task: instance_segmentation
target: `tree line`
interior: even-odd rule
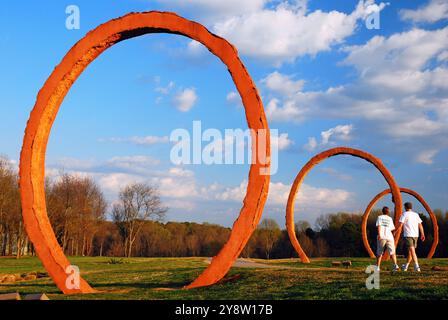
[[[163,204],[155,186],[144,184],[130,184],[120,191],[118,201],[109,206],[100,188],[92,178],[66,174],[62,174],[58,179],[45,181],[47,211],[57,239],[66,254],[77,256],[152,257],[211,256],[217,254],[229,237],[231,229],[216,224],[184,222],[164,222],[167,210]],[[296,222],[296,233],[303,248],[310,257],[362,257],[367,255],[362,242],[361,231],[361,214],[347,213],[340,212],[320,216],[313,227],[306,221]],[[13,256],[34,255],[34,249],[26,235],[22,221],[17,173],[8,160],[0,158],[0,256]],[[288,258],[297,256],[290,242],[287,232],[279,226],[275,220],[263,219],[243,250],[241,256],[251,258]],[[433,211],[438,218],[440,239],[435,257],[448,257],[448,213],[437,209]],[[432,245],[432,227],[430,218],[422,214],[423,225],[427,236],[426,242],[420,243],[417,249],[418,256],[425,256]],[[375,247],[376,231],[375,222],[380,210],[373,210],[369,218],[367,229],[372,248]],[[398,253],[403,252],[400,243]]]

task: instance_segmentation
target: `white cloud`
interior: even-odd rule
[[[404,9],[400,10],[400,17],[404,20],[410,20],[417,23],[433,23],[448,18],[448,2],[445,0],[430,0],[426,5],[422,6],[415,10],[408,9]]]
[[[271,148],[273,149],[275,148],[280,151],[285,150],[292,146],[294,143],[293,141],[289,139],[288,134],[289,133],[281,133],[280,135],[276,136],[271,136]]]
[[[265,108],[270,121],[301,123],[309,119],[350,120],[357,128],[359,140],[372,146],[377,145],[379,141],[386,141],[391,152],[404,152],[412,158],[414,149],[425,148],[430,144],[439,150],[448,147],[447,140],[442,138],[448,134],[448,72],[446,65],[448,46],[448,27],[432,30],[414,29],[386,37],[376,36],[363,44],[343,48],[347,55],[341,64],[354,68],[357,72],[357,79],[351,83],[318,91],[301,91],[294,94],[282,94],[268,89],[270,99]],[[310,151],[316,149],[320,143],[317,138],[310,138],[304,148]],[[330,130],[330,140],[335,137]]]
[[[234,219],[246,193],[247,180],[242,181],[238,186],[225,186],[218,183],[206,184],[198,182],[193,171],[178,166],[169,168],[165,170],[155,170],[150,160],[140,156],[128,156],[126,157],[115,157],[101,163],[95,163],[90,169],[80,170],[65,168],[64,172],[83,177],[89,176],[96,180],[105,193],[106,197],[111,204],[117,201],[119,192],[125,185],[135,183],[149,183],[158,187],[162,200],[166,206],[190,212],[199,208],[213,207],[213,214],[226,211],[226,217],[221,216],[216,218],[225,223],[231,223],[225,219]],[[297,198],[301,208],[312,208],[314,213],[324,213],[328,210],[339,210],[342,206],[346,207],[351,198],[351,193],[345,190],[339,189],[318,188],[303,184]],[[271,212],[284,212],[288,195],[291,187],[280,182],[271,182],[267,206]],[[62,172],[56,167],[50,167],[46,169],[47,176],[57,180]],[[75,158],[71,163],[76,163]],[[202,215],[201,211],[196,214]]]
[[[415,160],[419,163],[430,165],[433,164],[434,159],[433,158],[438,154],[438,150],[437,149],[433,149],[431,150],[424,150],[417,154],[416,158]]]
[[[107,197],[110,201],[116,200],[120,189],[129,184],[146,182],[158,186],[161,196],[164,197],[178,199],[194,198],[198,195],[197,186],[193,172],[180,167],[172,167],[165,170],[161,170],[156,167],[159,163],[159,160],[146,156],[122,156],[118,157],[113,157],[105,161],[88,161],[65,158],[63,163],[59,162],[57,164],[46,169],[46,175],[56,180],[62,172],[84,177],[89,176],[95,179],[104,190]]]
[[[131,182],[142,182],[143,177],[154,171],[156,167],[160,164],[160,160],[147,156],[138,155],[134,156],[121,156],[113,157],[104,161],[79,159],[73,158],[62,158],[51,165],[46,170],[46,174],[52,178],[56,178],[62,173],[68,173],[83,176],[91,176],[99,181],[100,185],[104,187],[108,193],[118,193],[119,188]]]
[[[346,190],[337,188],[334,189],[328,188],[315,187],[303,182],[295,200],[295,220],[306,220],[312,222],[320,215],[332,212],[338,212],[342,210],[349,210],[350,207],[353,207],[354,194]],[[284,219],[287,202],[290,193],[291,185],[280,182],[270,182],[269,193],[264,212],[262,217],[269,217],[275,219],[284,225]],[[240,186],[234,190],[236,194],[239,192],[244,195],[245,189]],[[242,202],[242,194],[237,200]]]
[[[176,107],[179,111],[186,112],[188,111],[194,106],[198,99],[196,92],[194,88],[188,88],[182,90],[178,93],[175,95],[173,100]]]
[[[269,120],[274,121],[287,122],[291,121],[298,122],[302,121],[305,117],[307,110],[306,108],[300,107],[297,105],[295,99],[289,99],[282,101],[276,98],[272,98],[268,103],[266,107],[266,114]]]
[[[68,157],[63,157],[57,161],[58,166],[62,168],[69,168],[79,170],[87,170],[92,168],[98,163],[93,159],[79,159]]]
[[[181,209],[183,214],[184,212],[185,211],[190,211],[190,212],[196,209],[198,209],[197,208],[196,204],[192,201],[175,199],[171,199],[169,203],[169,208],[174,208]],[[185,221],[186,219],[184,216],[181,220],[181,221]]]
[[[183,177],[173,174],[169,172],[166,176],[156,177],[152,178],[151,182],[159,186],[160,194],[165,197],[177,199],[189,199],[191,200],[198,196],[197,186],[195,181],[194,176]]]
[[[167,85],[161,85],[161,80],[160,76],[154,76],[154,83],[157,85],[154,90],[154,91],[160,95],[155,99],[156,104],[160,104],[166,96],[170,98],[172,102],[177,109],[182,112],[186,112],[190,110],[196,103],[198,99],[196,89],[192,87],[188,88],[184,88],[176,85],[174,81],[169,81]],[[203,47],[200,43],[196,42],[190,42],[188,52],[193,55],[199,55]]]
[[[347,207],[347,204],[351,201],[352,193],[346,190],[340,189],[335,189],[314,187],[306,184],[303,184],[297,195],[296,200],[296,206],[301,206],[307,209],[314,208],[322,208],[336,210],[341,210],[341,208]]]
[[[192,177],[194,176],[194,172],[190,170],[183,169],[182,167],[173,167],[169,169],[169,173],[174,176],[181,177]]]
[[[318,144],[317,139],[314,137],[309,137],[308,140],[307,145],[306,143],[304,147],[307,151],[311,152],[315,150],[317,148]]]
[[[437,60],[440,62],[447,61],[448,59],[448,50],[446,50],[442,52],[437,56]]]
[[[338,209],[349,201],[352,195],[350,192],[342,189],[334,189],[314,187],[307,184],[303,183],[296,197],[296,203],[300,203],[301,207],[311,208],[334,209]],[[291,186],[280,182],[270,182],[269,193],[266,205],[272,207],[286,208],[288,197],[290,192]],[[238,202],[242,201],[246,192],[247,184],[247,180],[244,180],[241,184],[235,187],[226,188],[220,193],[215,192],[220,189],[217,185],[212,191],[216,195],[216,199],[223,201],[233,201]]]
[[[404,121],[398,126],[393,126],[388,128],[387,132],[391,135],[398,138],[405,138],[426,137],[435,135],[441,132],[444,126],[441,122],[435,121],[428,119],[422,118],[412,119],[413,120]]]
[[[299,210],[311,211],[314,218],[319,214],[331,211],[338,211],[349,206],[348,205],[352,202],[353,194],[347,190],[315,187],[303,182],[296,197],[295,202],[296,213]],[[267,210],[277,208],[281,209],[280,211],[283,215],[286,208],[291,186],[287,185],[280,182],[271,182],[266,206]],[[312,216],[305,217],[311,221],[312,221]]]
[[[267,205],[273,206],[274,205],[278,205],[282,207],[286,207],[287,202],[291,187],[292,186],[284,184],[281,182],[271,182],[269,188],[269,192],[267,201]]]
[[[289,5],[285,2],[281,2],[277,6],[265,7],[256,11],[252,11],[245,14],[230,17],[214,24],[213,29],[217,34],[224,37],[236,45],[241,53],[254,57],[272,61],[277,64],[294,61],[298,57],[306,55],[314,55],[322,51],[328,51],[333,46],[341,43],[355,31],[358,21],[364,19],[374,3],[373,0],[360,1],[355,9],[349,14],[337,11],[324,12],[320,10],[306,13],[306,5]],[[377,7],[380,11],[386,4],[382,3]]]
[[[231,16],[245,14],[262,10],[265,4],[272,0],[243,0],[245,1],[237,0],[216,1],[208,0],[172,0],[168,1],[156,0],[162,5],[169,6],[169,8],[175,7],[189,12],[201,18],[202,21],[212,22],[213,20],[226,18]]]
[[[195,40],[192,40],[188,42],[187,47],[187,54],[189,58],[198,59],[199,57],[199,59],[205,56],[206,53],[208,53],[208,51],[206,47],[201,43]]]
[[[282,74],[277,71],[274,71],[265,78],[260,81],[267,87],[267,88],[273,92],[285,95],[286,96],[290,96],[299,92],[300,92],[303,87],[304,81],[302,80],[293,80],[291,76],[286,75]]]
[[[444,67],[439,68],[429,69],[428,64],[431,59],[435,58],[447,49],[448,37],[448,27],[431,31],[419,29],[415,29],[402,33],[394,34],[388,38],[380,36],[376,36],[363,45],[346,47],[345,50],[349,53],[343,64],[355,67],[358,71],[363,81],[367,84],[374,86],[378,89],[387,89],[387,93],[398,91],[404,94],[415,94],[432,88],[432,79],[435,75],[440,76],[440,74],[447,76],[447,71]]]
[[[110,159],[105,163],[110,166],[116,168],[124,169],[129,170],[129,169],[133,170],[144,169],[150,168],[159,164],[160,164],[160,160],[147,156],[122,156],[118,157],[114,157]]]
[[[336,178],[340,180],[347,181],[351,181],[352,179],[352,177],[351,176],[340,172],[333,168],[327,167],[323,167],[325,168],[321,168],[320,171],[331,176]]]
[[[247,139],[243,139],[243,137],[238,137],[233,134],[228,133],[222,138],[216,139],[209,143],[210,148],[216,153],[221,154],[222,159],[226,159],[228,155],[229,157],[234,154],[249,155],[251,148],[250,150],[251,139],[250,134],[247,134]],[[282,133],[275,135],[271,132],[270,139],[271,145],[271,149],[277,148],[277,150],[282,151],[287,149],[294,145],[294,141],[290,139],[288,133]]]
[[[129,139],[130,142],[140,145],[150,145],[162,143],[168,143],[169,141],[169,137],[167,136],[146,136],[142,137],[134,136]]]
[[[167,136],[153,136],[149,135],[151,136],[135,136],[127,138],[118,138],[114,137],[105,139],[100,139],[101,142],[107,141],[117,143],[130,143],[138,145],[151,145],[158,144],[169,143],[169,137]]]
[[[240,96],[237,92],[233,91],[230,91],[226,96],[226,100],[228,103],[240,106],[242,106],[242,101]]]
[[[159,86],[155,88],[155,91],[161,94],[165,95],[169,94],[174,87],[175,87],[175,83],[172,81],[170,81],[167,86],[162,87],[164,86]],[[160,81],[159,79],[158,81]]]
[[[339,125],[335,127],[325,131],[321,132],[322,144],[325,145],[329,143],[330,142],[330,138],[333,137],[334,139],[343,140],[345,141],[350,140],[350,135],[353,129],[353,125],[349,124],[351,125]]]
[[[247,184],[247,180],[242,181],[237,187],[232,187],[224,188],[224,190],[220,191],[218,190],[222,188],[222,187],[216,184],[211,188],[211,193],[215,196],[216,200],[225,201],[234,201],[239,202],[243,201],[244,195],[246,194]]]
[[[311,152],[315,150],[319,146],[325,146],[329,145],[333,141],[349,141],[351,138],[351,134],[353,130],[353,124],[347,125],[337,125],[337,126],[321,132],[321,140],[320,144],[315,137],[309,137],[306,145],[305,143],[304,149]]]
[[[97,177],[99,185],[104,189],[107,194],[113,195],[113,199],[117,199],[119,193],[121,189],[127,185],[135,183],[141,183],[145,181],[145,178],[139,175],[124,173],[117,172],[113,173],[103,174]],[[98,176],[98,174],[90,173],[92,177]]]

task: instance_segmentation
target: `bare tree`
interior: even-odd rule
[[[307,252],[308,255],[312,257],[316,256],[316,249],[314,244],[312,240],[307,236],[305,232],[299,232],[297,236],[301,246],[305,252]]]
[[[303,232],[304,232],[309,228],[311,227],[308,221],[302,220],[301,220],[296,223],[295,224],[295,230],[297,234]]]
[[[135,241],[141,230],[146,220],[161,220],[164,218],[167,208],[163,207],[156,187],[141,183],[137,183],[129,185],[122,189],[119,195],[119,203],[115,204],[113,208],[113,219],[122,231],[125,242],[125,255],[131,257],[133,248]]]
[[[258,232],[254,232],[246,244],[246,245],[242,251],[241,253],[241,257],[247,258],[251,258],[251,257],[255,252],[257,248],[258,238]]]
[[[319,238],[318,238],[316,242],[316,256],[323,257],[327,256],[330,251],[330,249],[325,239]]]
[[[259,227],[258,234],[258,238],[260,242],[260,246],[264,251],[268,260],[275,244],[279,238],[281,232],[280,228],[275,220],[271,219],[263,219]]]
[[[62,174],[60,178],[54,184],[46,180],[47,196],[47,206],[49,217],[55,231],[57,237],[64,251],[72,255],[90,255],[92,252],[93,241],[95,234],[98,230],[99,223],[104,220],[107,204],[99,187],[92,178],[87,177],[83,177],[67,174]]]
[[[20,199],[18,184],[18,178],[17,173],[8,159],[4,157],[0,157],[0,245],[0,255],[11,255],[15,253],[17,258],[21,257],[26,239],[22,221]]]

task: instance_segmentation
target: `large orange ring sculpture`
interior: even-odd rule
[[[408,194],[412,196],[418,200],[423,206],[429,215],[431,219],[433,225],[433,229],[434,237],[432,245],[427,257],[429,260],[433,257],[439,241],[439,235],[438,224],[437,219],[432,210],[428,204],[423,198],[420,194],[413,190],[406,188],[400,188],[400,192]],[[371,258],[375,258],[375,254],[372,250],[367,237],[367,224],[369,216],[371,211],[378,201],[379,201],[387,194],[391,193],[391,189],[385,189],[374,197],[367,207],[363,215],[362,222],[362,233],[363,243],[368,253]]]
[[[397,222],[401,212],[402,200],[399,188],[389,170],[385,167],[380,159],[368,153],[361,150],[345,147],[337,147],[318,154],[308,161],[298,174],[292,186],[288,199],[286,211],[286,225],[289,237],[293,246],[303,263],[310,263],[310,261],[300,244],[296,235],[294,223],[294,204],[296,195],[305,177],[312,168],[324,160],[337,155],[349,155],[363,159],[374,165],[384,177],[392,190],[393,200],[396,205],[395,210],[395,217]]]
[[[257,225],[262,214],[269,187],[270,151],[269,130],[262,103],[254,83],[238,56],[237,50],[226,40],[211,33],[199,23],[187,20],[173,13],[152,11],[140,13],[132,13],[98,26],[72,47],[52,73],[40,91],[26,127],[20,162],[20,188],[24,222],[28,235],[34,246],[37,254],[47,271],[61,291],[66,294],[96,292],[85,280],[81,279],[79,288],[69,289],[65,284],[67,278],[66,269],[70,264],[58,243],[47,215],[44,185],[46,148],[50,132],[60,106],[71,86],[88,65],[104,51],[120,41],[151,33],[164,33],[179,34],[195,40],[203,44],[227,66],[244,104],[247,122],[252,134],[252,152],[256,155],[250,169],[247,191],[239,217],[235,222],[228,241],[202,274],[185,288],[191,288],[211,285],[223,278],[241,252]],[[262,143],[266,146],[265,158],[261,160],[256,148]],[[264,135],[259,134],[264,129]]]

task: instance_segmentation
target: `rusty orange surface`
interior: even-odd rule
[[[433,257],[439,241],[439,232],[437,219],[432,210],[428,204],[420,194],[413,190],[406,188],[400,188],[400,192],[408,194],[412,196],[418,200],[423,206],[429,215],[431,219],[433,226],[433,231],[434,237],[432,245],[427,257],[429,260]],[[388,194],[391,193],[391,189],[385,189],[374,197],[367,207],[363,215],[361,228],[362,232],[363,243],[368,253],[371,258],[375,258],[375,254],[374,254],[368,241],[367,234],[367,224],[369,216],[371,211],[378,201]]]
[[[337,148],[330,149],[318,154],[308,161],[302,168],[295,179],[290,192],[288,199],[286,211],[286,226],[289,237],[293,246],[303,263],[309,263],[310,260],[302,248],[296,235],[294,220],[294,208],[296,196],[304,179],[311,169],[324,160],[339,155],[349,155],[363,159],[374,165],[380,172],[386,180],[392,190],[393,200],[396,205],[395,208],[395,217],[397,223],[401,213],[400,209],[402,205],[402,200],[400,190],[392,175],[379,158],[361,150],[345,147],[335,147]],[[395,241],[399,241],[397,237]]]
[[[96,291],[82,278],[80,288],[68,289],[65,284],[67,277],[65,270],[70,264],[57,241],[47,214],[44,185],[46,148],[50,132],[62,101],[73,84],[90,63],[108,48],[121,41],[150,33],[167,33],[183,35],[199,42],[205,46],[226,65],[242,99],[249,128],[256,130],[263,129],[267,131],[263,137],[267,142],[262,141],[261,135],[255,134],[252,140],[252,153],[258,154],[256,148],[261,142],[266,145],[266,159],[256,158],[250,168],[247,190],[239,217],[234,223],[229,239],[202,274],[185,288],[191,288],[212,285],[224,277],[244,247],[257,225],[262,214],[269,187],[270,151],[269,130],[262,102],[255,85],[239,57],[236,49],[226,40],[211,33],[200,24],[185,19],[173,13],[152,11],[151,12],[131,13],[98,26],[73,46],[54,70],[38,94],[36,102],[27,124],[20,159],[20,188],[24,223],[28,234],[42,263],[60,290],[67,294],[76,293],[90,293]]]

